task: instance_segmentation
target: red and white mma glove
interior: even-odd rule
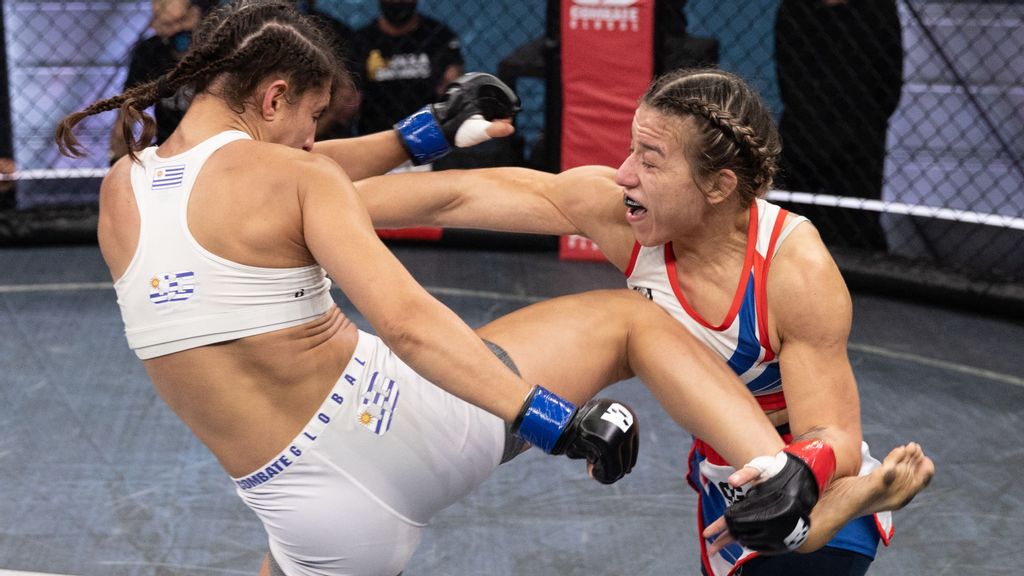
[[[831,480],[836,468],[836,459],[831,446],[819,440],[802,440],[789,445],[775,456],[760,456],[746,465],[761,470],[760,482],[748,490],[745,497],[728,508],[724,515],[730,534],[744,546],[763,555],[780,554],[797,549],[806,539],[810,529],[810,512]]]

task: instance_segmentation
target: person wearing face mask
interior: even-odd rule
[[[357,127],[360,134],[367,134],[389,129],[396,122],[414,112],[426,104],[438,100],[449,83],[463,73],[463,60],[457,35],[446,25],[417,11],[417,0],[379,0],[380,14],[376,19],[356,32],[353,39],[353,61],[362,101]]]
[[[192,40],[192,31],[209,11],[217,5],[217,0],[152,0],[152,17],[149,25],[154,34],[137,42],[132,49],[128,71],[124,86],[125,91],[153,80],[171,70],[190,47]],[[179,91],[172,94],[163,95],[154,106],[156,125],[155,144],[160,145],[170,135],[177,126],[188,107],[192,96],[189,91]],[[108,155],[111,165],[128,152],[124,137],[116,128],[121,122],[115,122]]]

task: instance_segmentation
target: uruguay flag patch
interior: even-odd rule
[[[362,396],[361,402],[357,414],[358,423],[377,435],[382,435],[390,429],[394,413],[396,409],[399,393],[397,382],[392,379],[381,376],[379,372],[374,372],[367,390]]]
[[[163,273],[153,275],[150,281],[150,288],[149,300],[155,304],[163,304],[171,302],[181,302],[190,299],[195,291],[195,274],[189,270],[175,273]]]
[[[165,190],[180,187],[182,183],[185,169],[185,165],[176,165],[159,168],[155,171],[151,185],[152,190]]]

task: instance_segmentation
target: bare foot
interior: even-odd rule
[[[925,455],[919,443],[910,443],[893,449],[885,458],[880,467],[871,473],[872,481],[879,485],[872,508],[879,511],[896,510],[904,507],[921,491],[928,485],[934,474],[934,463]]]

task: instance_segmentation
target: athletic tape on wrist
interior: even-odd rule
[[[394,128],[398,133],[414,164],[419,165],[430,163],[446,155],[450,150],[450,146],[445,138],[441,128],[430,110],[429,106],[425,106],[416,112],[395,124]]]
[[[565,429],[569,424],[576,409],[575,405],[540,386],[536,386],[527,403],[517,419],[518,425],[514,431],[518,436],[547,453],[551,453]]]

